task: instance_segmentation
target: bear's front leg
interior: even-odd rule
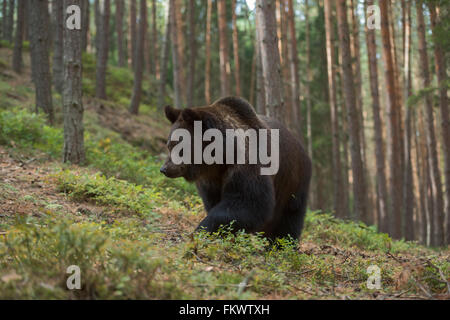
[[[256,232],[261,231],[264,224],[272,218],[275,205],[275,196],[272,182],[269,177],[260,175],[246,176],[244,171],[235,171],[229,177],[224,187],[222,197],[220,202],[208,211],[208,216],[198,225],[197,230],[204,230],[208,232],[216,232],[222,224],[224,226],[230,225],[233,221],[232,228],[233,231],[244,230],[247,232]]]

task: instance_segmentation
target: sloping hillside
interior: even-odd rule
[[[11,53],[8,49],[0,49],[0,298],[53,299],[58,298],[81,299],[312,299],[449,299],[450,250],[426,248],[411,242],[393,241],[385,234],[377,233],[375,228],[348,221],[337,220],[327,213],[309,212],[300,244],[282,240],[278,249],[272,249],[262,236],[241,234],[233,235],[224,230],[219,235],[191,234],[196,225],[204,215],[202,205],[192,186],[183,181],[165,179],[159,172],[160,156],[169,127],[156,108],[144,107],[143,116],[129,117],[120,96],[107,103],[90,98],[89,73],[86,82],[86,137],[87,163],[85,167],[61,165],[62,129],[58,125],[53,128],[46,125],[43,117],[32,113],[33,93],[28,72],[20,77],[7,68]],[[66,284],[68,276],[67,268],[72,265],[80,266],[82,290],[68,290]],[[369,266],[379,267],[381,281],[379,290],[367,288]],[[54,94],[58,124],[61,119],[60,97]],[[122,74],[123,70],[114,70],[110,76],[109,90],[116,86],[114,72]],[[133,83],[123,82],[121,90],[128,90]]]

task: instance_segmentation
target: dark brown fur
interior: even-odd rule
[[[167,118],[173,123],[172,131],[178,128],[184,128],[192,131],[194,120],[202,120],[204,130],[211,128],[216,128],[224,132],[225,129],[279,129],[280,153],[280,164],[278,174],[271,176],[264,176],[260,174],[260,164],[229,165],[183,165],[177,166],[172,163],[169,157],[161,171],[171,178],[182,177],[196,184],[199,194],[203,200],[207,216],[197,228],[212,232],[216,231],[221,225],[227,225],[234,221],[232,227],[236,230],[243,229],[248,232],[262,232],[270,239],[289,236],[296,239],[300,236],[306,211],[308,192],[311,175],[311,162],[299,140],[294,136],[279,122],[264,116],[258,116],[251,105],[245,100],[235,97],[228,97],[219,100],[210,106],[179,110],[169,107],[165,109]],[[169,140],[168,146],[170,150],[173,145]]]

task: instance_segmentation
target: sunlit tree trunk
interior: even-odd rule
[[[442,186],[437,151],[437,146],[434,122],[434,114],[431,94],[425,94],[425,107],[426,129],[431,187],[433,202],[433,216],[432,214],[433,231],[431,235],[431,245],[442,245],[444,242],[444,234],[443,230],[444,224],[444,215]],[[421,69],[421,74],[423,85],[423,89],[430,87],[430,80],[428,60],[427,46],[425,34],[425,28],[422,5],[422,1],[417,1],[416,5],[419,42],[419,50]]]
[[[441,117],[440,121],[441,123],[442,139],[445,168],[445,190],[446,206],[445,210],[446,216],[446,231],[445,244],[450,244],[450,137],[450,114],[448,104],[447,88],[446,81],[448,81],[447,74],[447,68],[444,50],[443,49],[437,37],[437,27],[442,23],[439,14],[439,7],[436,7],[433,3],[429,2],[428,4],[430,11],[431,22],[434,38],[434,46],[435,66],[439,87],[439,102]]]
[[[129,14],[129,32],[128,53],[128,64],[132,66],[133,70],[135,69],[135,65],[136,45],[137,30],[136,25],[137,15],[136,0],[132,0],[130,1]]]
[[[344,98],[346,105],[350,139],[350,149],[353,180],[353,187],[355,207],[355,217],[368,223],[367,204],[367,191],[362,159],[361,154],[361,148],[358,115],[356,107],[354,81],[353,76],[350,45],[348,21],[347,20],[347,8],[345,0],[338,0],[337,6],[338,28],[340,47],[340,53],[342,57],[343,80],[344,86]]]
[[[329,98],[331,122],[332,146],[332,165],[334,198],[333,199],[334,208],[336,216],[343,218],[345,215],[343,204],[343,195],[341,166],[339,144],[339,134],[338,111],[336,96],[336,87],[334,63],[335,59],[334,36],[332,13],[332,0],[324,0],[325,21],[326,41],[327,60],[328,82]]]
[[[169,5],[166,7],[165,20],[165,28],[162,46],[161,55],[161,75],[159,81],[159,89],[158,108],[163,109],[164,105],[166,93],[167,69],[170,51],[171,24],[171,19],[170,10],[171,6],[169,1]]]
[[[262,69],[264,82],[265,100],[266,110],[268,111],[269,115],[283,122],[284,122],[284,108],[283,89],[280,60],[280,55],[278,47],[277,27],[275,13],[275,5],[272,1],[264,0],[256,0],[256,13],[258,17],[258,26],[257,31],[259,34],[259,41],[261,48]]]
[[[179,44],[178,40],[177,23],[175,5],[176,7],[176,0],[170,0],[170,14],[171,28],[172,50],[173,74],[174,99],[174,103],[177,108],[182,108],[182,96],[181,98],[182,93],[181,86],[182,88],[181,80],[182,82],[181,75],[181,70],[182,66],[180,64],[178,52],[178,48]]]
[[[195,80],[196,67],[197,57],[197,53],[196,30],[195,26],[196,24],[196,19],[195,0],[189,0],[189,7],[188,5],[189,13],[189,55],[190,53],[189,60],[189,70],[187,82],[188,87],[187,92],[187,106],[190,107],[194,105]]]
[[[256,69],[256,109],[259,114],[267,115],[265,98],[264,83],[262,68],[261,47],[261,42],[258,30],[259,26],[258,16],[255,14],[255,27],[257,31],[255,37],[255,57],[256,63],[255,61]]]
[[[236,0],[232,0],[232,15],[233,35],[232,33],[233,39],[233,43],[234,65],[234,72],[235,80],[236,96],[241,96],[240,72],[239,53],[238,32],[237,24],[236,9]]]
[[[226,96],[230,94],[230,75],[231,73],[229,59],[228,46],[226,10],[226,1],[217,1],[218,18],[219,34],[219,47],[220,69],[220,80],[221,96]]]
[[[157,22],[156,7],[156,0],[152,0],[152,32],[153,54],[153,64],[154,68],[153,72],[155,73],[156,79],[160,80],[160,61],[158,51],[159,53],[158,38]]]

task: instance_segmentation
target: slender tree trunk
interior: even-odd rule
[[[82,16],[82,40],[81,38],[82,44],[82,52],[86,52],[88,47],[89,41],[90,21],[90,4],[89,0],[82,0],[81,2]]]
[[[51,78],[49,58],[49,31],[50,19],[48,9],[48,0],[29,0],[30,33],[30,52],[31,56],[33,80],[35,85],[36,99],[36,113],[41,108],[46,114],[50,124],[54,124],[54,116],[52,98]]]
[[[165,18],[165,28],[163,41],[162,45],[161,56],[161,74],[159,84],[159,92],[158,107],[163,109],[166,93],[167,70],[167,66],[169,57],[170,44],[171,26],[171,16],[170,12],[171,6],[170,2],[166,9]]]
[[[136,45],[136,32],[137,34],[136,25],[137,14],[136,11],[136,0],[132,0],[130,1],[129,30],[129,36],[128,51],[129,49],[128,60],[129,58],[128,64],[132,66],[133,70],[135,69],[135,65]]]
[[[445,210],[446,216],[446,233],[445,244],[450,244],[450,137],[450,114],[448,104],[448,100],[446,83],[447,79],[447,68],[444,50],[437,39],[437,28],[441,23],[441,18],[439,15],[439,9],[431,1],[428,5],[430,10],[431,22],[434,38],[435,36],[434,45],[435,67],[437,74],[439,89],[439,101],[441,117],[441,127],[444,158],[445,168],[445,190],[446,206]]]
[[[264,80],[262,68],[261,45],[261,41],[258,30],[260,28],[258,18],[255,14],[255,26],[256,30],[255,41],[256,69],[256,109],[259,114],[267,115],[266,104],[265,99]]]
[[[142,85],[144,57],[144,43],[146,34],[147,24],[147,5],[146,0],[140,0],[140,14],[138,36],[136,46],[136,57],[134,75],[134,82],[133,93],[131,101],[130,109],[130,113],[137,115],[138,114],[142,91]]]
[[[14,49],[13,56],[13,70],[17,73],[21,73],[23,65],[22,51],[24,31],[24,24],[25,2],[27,0],[18,0],[17,11],[17,16],[16,29]]]
[[[161,79],[160,78],[160,61],[158,51],[159,53],[158,42],[158,34],[157,25],[156,4],[156,0],[152,0],[152,32],[153,54],[153,60],[154,72],[157,80]]]
[[[170,15],[171,25],[172,47],[173,77],[174,85],[173,83],[174,91],[174,99],[175,107],[180,108],[182,107],[182,98],[181,70],[182,66],[180,64],[178,52],[178,45],[179,47],[178,38],[177,26],[176,11],[176,0],[170,0]]]
[[[118,62],[120,67],[126,67],[127,64],[125,52],[124,33],[124,28],[123,24],[124,16],[124,0],[116,0],[116,27],[118,46]]]
[[[62,94],[64,77],[63,52],[63,22],[64,12],[63,1],[59,0],[53,0],[52,7],[53,24],[54,26],[52,34],[53,38],[53,65],[52,63],[53,71],[53,84],[55,88],[58,93]]]
[[[64,68],[63,73],[64,77],[63,86],[64,129],[64,140],[63,161],[78,164],[85,162],[84,137],[82,91],[82,47],[83,29],[79,30],[75,29],[73,31],[64,26],[63,31],[63,62]],[[81,6],[83,0],[63,0],[63,9],[67,8],[71,5]],[[62,13],[64,18],[62,22],[65,23],[69,16],[64,10]]]
[[[236,12],[236,0],[232,0],[232,14],[233,36],[233,42],[234,64],[234,72],[235,80],[236,92],[236,96],[241,96],[240,72],[239,52],[238,35],[237,21]]]
[[[306,54],[306,75],[307,79],[305,87],[305,95],[307,114],[307,131],[308,149],[308,153],[312,161],[314,160],[313,151],[312,126],[312,110],[311,101],[310,86],[312,81],[311,62],[311,51],[310,34],[309,11],[309,4],[308,0],[305,0],[305,20]],[[314,203],[314,197],[312,194],[312,203]],[[336,87],[334,87],[334,94],[336,94]],[[312,180],[312,184],[314,184],[314,177]],[[334,67],[334,58],[333,60],[333,69]],[[310,189],[315,190],[315,188],[313,187]],[[301,119],[299,119],[299,120],[301,124]],[[340,160],[338,159],[338,160],[340,164]],[[300,108],[300,105],[297,107]],[[334,44],[333,49],[334,51]],[[338,149],[339,151],[339,144]]]
[[[7,38],[8,23],[7,14],[7,1],[9,0],[3,0],[2,5],[2,40],[6,40]]]
[[[426,94],[425,99],[425,108],[426,122],[427,140],[429,159],[430,177],[433,202],[433,218],[432,216],[434,231],[432,234],[431,244],[438,246],[444,244],[444,236],[443,232],[444,222],[444,215],[442,187],[437,150],[437,146],[434,123],[434,117],[432,101],[430,94]],[[430,87],[430,79],[428,61],[427,47],[425,35],[425,29],[422,5],[422,1],[417,1],[416,4],[418,29],[419,43],[419,49],[423,86],[424,89]]]
[[[403,206],[404,212],[403,227],[403,233],[406,240],[414,240],[414,190],[411,153],[411,125],[412,111],[410,107],[406,106],[406,111],[404,136],[404,165],[404,177],[405,181],[403,184],[404,188],[403,193],[404,202]],[[411,20],[410,15],[411,11],[410,6],[410,2],[403,2],[404,10],[403,9],[404,15],[403,19],[404,23],[403,30],[404,28],[404,98],[405,104],[411,94],[411,78],[410,63],[411,57],[410,53],[411,39]]]
[[[256,13],[258,17],[258,26],[257,31],[259,34],[259,40],[261,48],[262,71],[263,73],[265,97],[266,109],[269,113],[269,116],[273,117],[284,123],[284,109],[283,88],[281,72],[280,55],[278,48],[277,27],[275,13],[275,5],[273,2],[265,0],[256,0]]]
[[[388,215],[388,198],[385,167],[385,157],[383,141],[383,127],[380,112],[380,100],[378,86],[379,88],[378,77],[377,54],[375,30],[368,28],[366,22],[366,37],[370,79],[370,87],[372,99],[372,107],[374,123],[375,152],[376,160],[377,184],[377,188],[378,226],[381,232],[388,232],[388,223],[387,219]],[[365,9],[369,6],[373,5],[374,1],[372,0],[367,0],[365,3]]]
[[[189,55],[190,53],[189,62],[189,72],[187,82],[188,87],[187,94],[187,106],[189,107],[193,106],[195,87],[195,78],[196,66],[197,54],[196,33],[195,26],[196,22],[195,1],[193,0],[189,0]]]
[[[210,83],[211,53],[210,55],[211,48],[211,27],[212,5],[212,0],[207,0],[207,16],[206,23],[205,46],[205,101],[208,106],[211,102]]]
[[[334,40],[334,34],[332,16],[332,0],[324,0],[325,22],[327,59],[328,81],[329,98],[331,121],[332,145],[332,162],[334,201],[334,208],[336,216],[343,218],[345,215],[345,210],[343,204],[341,163],[340,159],[339,140],[338,105],[337,107],[336,92],[336,88],[334,64],[335,59]]]
[[[7,21],[6,38],[7,41],[12,44],[13,43],[14,23],[15,2],[15,0],[9,0],[8,8],[8,12],[6,17]]]
[[[185,26],[183,17],[182,13],[182,9],[184,6],[184,0],[175,0],[175,16],[176,24],[174,24],[177,35],[177,51],[179,68],[178,72],[179,80],[179,85],[181,104],[185,105],[186,99],[186,93],[187,89],[186,86],[186,82],[185,61],[184,57],[186,48],[185,33]]]
[[[383,46],[383,54],[386,77],[386,84],[388,95],[388,114],[389,124],[388,128],[389,150],[388,155],[390,167],[390,190],[391,198],[389,212],[391,215],[388,219],[388,223],[391,227],[390,229],[392,236],[398,239],[401,235],[402,190],[400,141],[401,139],[399,129],[397,116],[399,107],[396,95],[396,84],[394,68],[394,62],[391,47],[391,35],[389,27],[388,5],[386,1],[380,1],[381,21],[381,31]]]
[[[294,9],[293,0],[288,0],[288,21],[290,37],[289,45],[290,69],[290,77],[291,93],[292,123],[294,127],[295,133],[296,131],[299,137],[303,142],[302,121],[301,117],[300,100],[300,89],[299,85],[300,83],[298,71],[299,67],[297,47],[297,41],[295,29],[295,14]],[[307,32],[309,38],[309,29]],[[309,27],[307,25],[307,30]]]
[[[96,98],[107,100],[106,89],[106,77],[107,65],[109,50],[109,29],[110,7],[110,0],[96,0],[99,1],[98,6],[98,10],[99,10],[97,14],[98,18],[97,41],[98,48],[97,49],[97,57],[96,80]]]
[[[228,45],[227,29],[226,8],[226,1],[217,1],[218,16],[219,36],[219,42],[220,74],[221,96],[228,96],[230,93],[230,73],[231,73],[229,60]]]
[[[346,0],[338,0],[337,6],[337,10],[339,37],[342,60],[344,91],[344,97],[347,109],[347,116],[349,128],[351,152],[354,196],[355,202],[355,208],[356,218],[368,223],[366,185],[363,165],[360,147],[361,146],[360,139],[358,116],[355,98],[353,73],[352,69],[349,33],[347,18]]]

